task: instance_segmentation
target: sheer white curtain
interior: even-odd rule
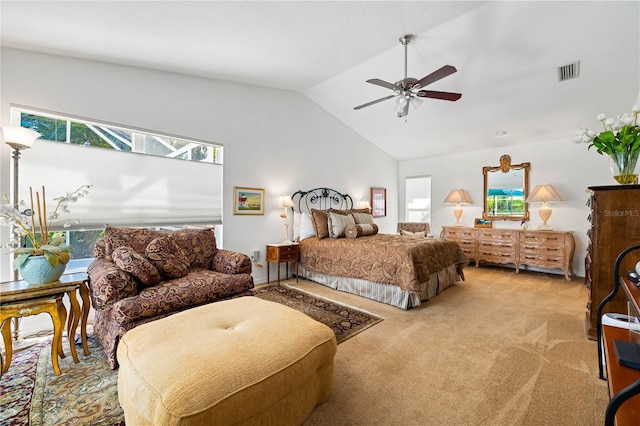
[[[29,186],[39,193],[45,185],[48,213],[54,208],[53,198],[74,190],[84,184],[93,185],[88,196],[69,206],[71,212],[63,215],[60,219],[70,219],[66,230],[83,229],[101,229],[107,224],[119,226],[172,226],[222,223],[222,165],[191,161],[56,142],[38,140],[31,149],[23,150],[19,166],[20,199],[29,203]],[[62,229],[62,222],[56,226]]]

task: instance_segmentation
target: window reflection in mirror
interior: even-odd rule
[[[529,220],[529,213],[525,200],[528,194],[528,174],[531,163],[526,163],[511,165],[511,158],[507,155],[503,155],[500,159],[500,167],[483,167],[484,181],[484,206],[483,217],[488,218],[510,220]]]

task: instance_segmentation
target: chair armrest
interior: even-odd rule
[[[101,310],[119,300],[137,294],[137,285],[135,279],[128,273],[118,268],[113,262],[103,259],[96,259],[88,266],[87,271],[89,281],[90,295],[93,307],[97,310]]]
[[[229,274],[239,274],[244,273],[251,274],[252,268],[251,260],[247,255],[237,252],[229,250],[222,250],[217,250],[217,251],[213,258],[212,262],[211,269],[217,272]]]

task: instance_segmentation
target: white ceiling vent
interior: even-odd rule
[[[560,82],[572,79],[575,79],[579,77],[579,69],[580,61],[576,61],[576,62],[566,65],[558,67],[558,81]]]

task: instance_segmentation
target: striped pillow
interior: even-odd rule
[[[371,213],[352,212],[351,214],[353,215],[356,224],[373,224],[374,222],[373,217]]]
[[[345,234],[347,238],[358,238],[358,237],[374,235],[378,233],[378,228],[376,224],[356,224],[347,226],[345,230]]]
[[[349,225],[356,225],[353,216],[349,215],[343,215],[335,213],[329,212],[327,213],[328,219],[328,223],[329,237],[333,239],[340,238],[345,236],[345,228]]]

